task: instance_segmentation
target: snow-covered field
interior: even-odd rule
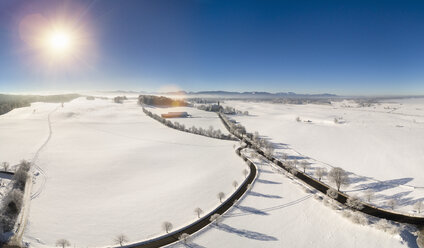
[[[226,101],[227,105],[232,106],[243,111],[248,110],[251,116],[235,116],[236,120],[245,125],[248,131],[252,132],[257,131],[262,135],[270,139],[277,147],[276,153],[280,155],[284,153],[294,158],[310,162],[312,166],[307,172],[311,175],[317,167],[323,167],[330,171],[332,166],[341,167],[350,172],[351,187],[341,189],[352,195],[363,196],[364,190],[371,189],[376,193],[372,203],[382,207],[388,208],[387,203],[389,199],[395,199],[399,205],[396,210],[411,214],[415,214],[412,207],[415,202],[424,200],[424,176],[422,172],[424,168],[424,105],[424,99],[405,99],[403,100],[392,100],[369,107],[358,107],[355,103],[348,101],[336,102],[331,105],[317,105],[313,104],[303,105],[280,104],[234,101]],[[333,122],[336,117],[340,123]],[[297,116],[301,121],[296,121]]]
[[[219,140],[171,129],[145,115],[134,99],[118,105],[109,100],[87,100],[79,98],[61,108],[59,104],[37,103],[28,108],[16,109],[0,118],[0,160],[16,164],[22,159],[33,160],[39,168],[36,173],[29,220],[24,239],[33,247],[54,246],[57,239],[66,238],[76,247],[111,246],[115,237],[123,232],[133,243],[162,235],[161,222],[170,221],[176,229],[192,222],[197,218],[193,211],[196,206],[208,212],[218,205],[217,193],[222,191],[229,195],[234,191],[233,180],[241,182],[244,178],[242,171],[247,165],[235,155],[233,147],[237,142]],[[320,105],[293,105],[232,101],[225,103],[242,111],[249,110],[250,116],[233,116],[251,131],[258,131],[277,145],[276,155],[288,154],[292,158],[310,161],[312,166],[307,172],[312,174],[317,167],[339,166],[351,172],[352,185],[342,189],[353,195],[362,196],[364,190],[370,188],[377,192],[373,204],[385,207],[386,200],[394,198],[400,203],[397,211],[413,213],[411,205],[416,201],[424,198],[424,178],[421,174],[424,155],[424,101],[415,99],[393,101],[360,109],[352,102],[337,102],[330,106]],[[373,227],[354,224],[337,211],[326,206],[298,183],[274,171],[268,162],[256,159],[259,175],[251,190],[231,209],[226,213],[220,226],[210,225],[194,235],[190,247],[386,247],[414,247],[414,236],[407,230],[395,235],[389,234]],[[186,125],[207,128],[211,126],[226,131],[216,114],[191,108],[148,108],[158,114],[167,112],[186,111],[194,117],[173,119]],[[47,123],[50,112],[51,130]],[[178,243],[168,247],[184,247]],[[340,120],[336,125],[334,118]]]
[[[41,168],[36,173],[36,179],[33,189],[29,220],[24,239],[32,247],[55,246],[56,240],[64,238],[70,241],[73,246],[79,247],[112,245],[115,237],[122,232],[133,242],[147,239],[165,234],[160,225],[165,221],[171,221],[175,229],[194,221],[197,217],[193,211],[195,207],[200,207],[206,212],[218,206],[217,192],[223,191],[228,195],[235,191],[232,185],[233,179],[241,182],[244,178],[242,171],[247,166],[235,153],[233,147],[236,142],[212,139],[171,129],[146,116],[134,100],[121,104],[116,104],[109,100],[99,100],[89,101],[81,98],[65,104],[64,109],[58,104],[35,104],[31,107],[16,109],[1,117],[0,122],[1,129],[0,160],[15,163],[22,159],[30,160],[47,139],[49,134],[47,114],[53,111],[50,116],[52,134],[46,145],[40,152],[35,164]]]
[[[259,247],[263,248],[272,247],[343,247],[347,248],[362,247],[376,248],[381,247],[414,247],[413,243],[415,238],[408,230],[396,235],[384,232],[372,226],[365,226],[354,224],[348,219],[342,216],[342,211],[325,206],[322,202],[314,198],[314,194],[306,193],[303,186],[283,175],[276,173],[268,162],[256,159],[256,163],[259,169],[258,177],[251,190],[235,206],[223,216],[222,223],[217,225],[213,224],[194,234],[188,247],[217,247],[221,248],[244,247]],[[176,243],[168,246],[168,248],[178,248],[186,247],[181,243]]]
[[[198,128],[208,129],[212,126],[214,130],[220,130],[224,134],[229,134],[228,130],[224,127],[221,121],[216,113],[200,110],[194,107],[175,107],[165,108],[155,107],[157,108],[150,107],[146,107],[146,109],[158,115],[163,114],[170,112],[186,112],[191,116],[187,118],[173,118],[168,120],[175,122],[180,122],[178,123],[183,124],[188,128],[194,126]]]

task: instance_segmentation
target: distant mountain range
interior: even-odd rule
[[[299,94],[292,92],[281,92],[277,93],[263,92],[254,91],[246,92],[219,91],[207,91],[191,92],[181,91],[178,91],[174,92],[166,92],[161,94],[172,95],[187,95],[196,96],[196,95],[200,96],[204,95],[211,96],[217,96],[238,97],[236,96],[243,97],[327,97],[337,97],[337,95],[333,94],[323,93],[325,94]]]
[[[142,92],[131,91],[126,91],[119,90],[115,91],[110,91],[107,93],[124,94],[147,94],[164,95],[168,95],[194,97],[213,97],[236,98],[304,98],[302,97],[309,98],[327,98],[338,97],[338,95],[325,93],[321,94],[299,94],[292,92],[280,92],[276,93],[253,91],[246,92],[224,91],[201,91],[195,92],[191,91],[189,92],[185,91],[163,92],[147,92],[141,91]]]

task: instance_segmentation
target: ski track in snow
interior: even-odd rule
[[[51,120],[50,118],[52,113],[56,111],[58,109],[56,108],[48,114],[47,121],[48,121],[49,133],[47,138],[45,141],[39,148],[36,152],[31,162],[35,167],[35,172],[39,171],[39,175],[36,177],[41,179],[41,184],[37,191],[31,195],[31,200],[32,200],[38,197],[44,189],[47,181],[47,176],[45,172],[41,167],[37,165],[36,160],[37,162],[40,153],[46,146],[49,142],[52,136],[52,129]]]

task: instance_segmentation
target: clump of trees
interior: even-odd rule
[[[400,232],[400,227],[391,223],[385,219],[380,219],[376,224],[375,222],[375,226],[379,229],[383,231],[387,232],[391,234],[395,234]]]
[[[179,239],[182,243],[186,245],[190,242],[190,238],[191,238],[189,234],[187,233],[182,233],[179,237]]]
[[[125,101],[123,100],[127,100],[127,97],[125,96],[116,96],[116,98],[115,96],[113,100],[115,103],[119,103],[121,104]]]
[[[210,217],[210,221],[213,222],[218,226],[219,226],[219,224],[222,218],[220,214],[214,214]]]
[[[364,207],[361,201],[358,197],[352,196],[353,197],[349,197],[346,202],[346,205],[354,211],[358,210],[362,210]]]
[[[189,105],[186,101],[178,99],[173,99],[166,97],[161,96],[145,95],[139,95],[138,99],[138,103],[141,105],[145,104],[146,105],[168,107],[190,106]]]
[[[232,107],[226,106],[224,107],[220,105],[214,104],[210,104],[206,105],[200,105],[196,107],[200,110],[212,112],[219,112],[230,115],[249,115],[249,113],[248,111],[244,111],[238,110]]]
[[[12,230],[15,224],[17,218],[21,210],[23,203],[23,192],[25,188],[26,182],[29,176],[30,163],[26,161],[22,161],[19,166],[13,178],[14,182],[13,187],[5,194],[2,205],[0,207],[0,229],[4,232],[8,232]]]
[[[213,138],[227,140],[236,140],[234,137],[229,134],[227,135],[222,133],[219,129],[215,130],[211,125],[208,129],[205,129],[201,127],[197,128],[198,127],[193,126],[189,128],[186,128],[186,126],[177,122],[173,122],[147,110],[147,109],[143,107],[143,112],[150,117],[154,119],[171,128],[186,132]]]

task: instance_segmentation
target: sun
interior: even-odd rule
[[[62,57],[71,53],[74,46],[74,40],[75,38],[71,32],[63,28],[56,28],[58,29],[49,30],[46,35],[45,38],[45,47],[48,52],[53,56]]]

